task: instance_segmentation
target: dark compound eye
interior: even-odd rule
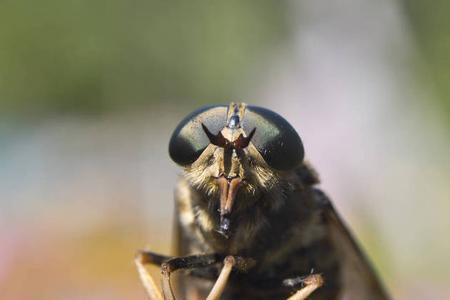
[[[299,136],[295,130],[284,118],[272,111],[267,109],[255,106],[247,106],[245,116],[242,121],[242,126],[247,136],[256,127],[256,131],[251,142],[258,150],[268,165],[275,169],[282,170],[287,170],[292,169],[299,165],[303,160],[304,156],[304,150],[302,142]]]
[[[169,143],[169,154],[172,160],[178,164],[184,166],[193,163],[210,143],[210,141],[202,127],[202,123],[207,127],[212,134],[217,134],[226,126],[227,110],[227,106],[221,105],[215,105],[201,108],[190,114],[181,121],[173,133]]]
[[[281,116],[270,110],[255,106],[247,106],[243,119],[241,124],[247,136],[251,138],[251,142],[257,149],[269,166],[275,169],[282,170],[289,170],[294,168],[302,162],[304,157],[304,150],[302,142],[299,136],[292,126]],[[216,105],[201,108],[190,114],[182,120],[176,128],[169,143],[169,153],[172,160],[178,164],[185,166],[194,162],[211,142],[202,125],[203,124],[212,135],[217,135],[226,126],[227,112],[227,106],[223,105]],[[255,128],[256,130],[252,137],[252,132]]]

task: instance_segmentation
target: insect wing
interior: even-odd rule
[[[324,212],[324,216],[329,232],[338,252],[339,256],[342,261],[344,290],[344,299],[353,300],[388,300],[390,299],[376,273],[366,256],[355,240],[347,227],[328,199],[326,199],[327,204]],[[323,198],[327,196],[322,193]]]

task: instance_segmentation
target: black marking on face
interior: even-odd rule
[[[250,133],[248,137],[244,137],[241,133],[239,136],[236,140],[232,141],[229,140],[224,137],[220,131],[217,135],[213,135],[209,130],[203,123],[202,127],[211,143],[222,148],[227,149],[242,149],[246,148],[249,144],[256,130],[256,128],[253,129]]]

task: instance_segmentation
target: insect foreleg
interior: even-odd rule
[[[216,300],[220,299],[221,296],[225,287],[232,269],[236,264],[236,259],[232,256],[227,256],[224,260],[224,264],[219,276],[209,294],[206,300]]]
[[[171,273],[182,269],[187,270],[207,267],[220,262],[223,257],[215,254],[203,255],[196,255],[184,257],[177,257],[173,258],[161,255],[148,251],[140,251],[135,260],[136,266],[142,282],[151,300],[175,300],[170,280],[170,275]],[[162,295],[155,282],[144,266],[145,264],[161,265],[162,281]]]
[[[286,300],[306,300],[315,290],[323,285],[323,277],[319,274],[312,274],[301,280],[303,281],[304,287],[299,290],[294,294]]]
[[[163,300],[162,294],[159,289],[154,280],[145,268],[144,264],[155,263],[151,259],[153,253],[144,252],[140,252],[135,259],[135,263],[142,283],[150,299],[151,300]]]
[[[146,251],[142,251],[138,255],[135,260],[136,265],[142,282],[151,300],[175,300],[170,278],[171,273],[180,270],[190,270],[200,268],[204,268],[220,262],[223,256],[215,254],[203,255],[196,255],[184,257],[177,257],[171,258],[150,252]],[[254,264],[252,260],[239,257],[227,256],[223,261],[223,267],[217,279],[206,300],[219,300],[226,286],[230,273],[234,267],[244,272],[248,266]],[[145,268],[144,264],[160,264],[162,276],[162,295],[155,282]]]
[[[170,274],[178,270],[185,269],[203,268],[217,263],[221,261],[221,256],[214,254],[209,254],[207,255],[197,255],[182,257],[176,257],[169,260],[161,264],[162,280],[162,288],[164,299],[169,300],[173,300],[175,299],[170,279]]]

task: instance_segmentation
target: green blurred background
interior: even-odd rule
[[[272,108],[287,118],[302,135],[308,158],[321,174],[323,187],[331,196],[362,242],[396,299],[442,299],[450,297],[449,229],[450,197],[450,2],[349,0],[325,2],[315,1],[96,1],[41,1],[5,0],[0,2],[0,299],[146,299],[131,262],[135,251],[145,246],[169,254],[172,217],[172,193],[179,169],[168,158],[167,147],[171,132],[184,115],[204,104],[243,101]]]

